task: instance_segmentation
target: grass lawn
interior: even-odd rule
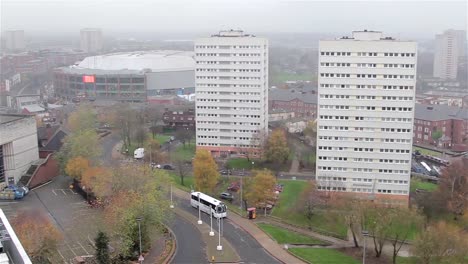
[[[293,73],[279,72],[281,73],[277,73],[272,76],[272,80],[274,84],[280,84],[285,82],[286,81],[304,80],[308,80],[311,81],[315,79],[314,74],[297,74]]]
[[[431,192],[437,190],[438,186],[437,184],[432,183],[424,181],[417,179],[412,179],[410,188],[411,192],[417,191],[415,190],[418,189],[429,191]]]
[[[182,158],[182,159],[187,161],[191,161],[195,154],[196,147],[194,142],[190,143],[191,144],[186,143],[185,147],[185,149],[183,144],[177,147],[175,151],[175,155]]]
[[[290,248],[289,251],[295,255],[299,256],[305,260],[310,263],[317,264],[333,264],[337,263],[344,264],[359,264],[360,262],[352,257],[338,251],[338,250],[326,248]]]
[[[181,184],[180,178],[179,174],[178,174],[174,172],[169,172],[169,175],[172,180],[177,188],[190,192],[191,190],[191,186],[194,186],[194,177],[190,175],[191,176],[185,176],[184,179],[184,185]]]
[[[280,244],[298,244],[321,245],[328,245],[325,242],[311,237],[307,236],[282,228],[272,225],[261,223],[257,225],[265,232],[271,236]]]
[[[421,154],[426,155],[434,156],[437,157],[441,157],[442,155],[442,153],[430,150],[423,148],[413,146],[413,151],[414,151],[418,150]]]
[[[157,134],[155,138],[159,143],[161,145],[168,141],[169,141],[171,136],[170,135],[158,134]],[[152,134],[150,132],[149,137],[150,138],[152,138]]]
[[[272,215],[280,218],[292,224],[305,227],[310,227],[318,232],[320,230],[333,233],[340,237],[346,237],[347,233],[347,229],[343,219],[335,219],[332,221],[321,212],[317,212],[310,221],[301,213],[295,212],[294,208],[302,192],[306,186],[306,182],[302,181],[285,180],[281,180],[278,182],[285,185],[283,191],[280,195],[279,201],[273,210]]]
[[[254,165],[254,169],[255,168],[257,161],[253,160],[249,161],[247,159],[243,158],[232,158],[227,161],[227,166],[229,166],[229,168],[242,169],[251,169]],[[253,166],[252,163],[252,162],[254,162]]]

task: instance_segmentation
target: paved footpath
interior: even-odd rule
[[[266,234],[251,221],[240,216],[234,213],[228,215],[228,219],[243,229],[253,237],[266,251],[274,257],[283,263],[293,264],[306,263],[301,260],[291,255],[287,251],[274,241]],[[188,197],[188,193],[174,187],[173,194],[178,197],[184,198]]]

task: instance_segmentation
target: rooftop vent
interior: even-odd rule
[[[431,106],[429,106],[428,105],[427,110],[433,110],[435,109]]]

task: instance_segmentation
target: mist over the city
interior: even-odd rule
[[[462,264],[468,261],[468,1],[421,1],[207,0],[0,0],[0,263],[41,264],[224,263],[291,264]]]
[[[63,34],[70,35],[74,31],[88,27],[99,27],[107,32],[133,34],[149,33],[145,36],[139,35],[142,39],[153,39],[152,34],[185,33],[194,34],[211,32],[221,29],[239,28],[253,32],[272,33],[307,33],[342,34],[357,29],[364,28],[381,30],[393,35],[402,35],[406,37],[427,38],[447,28],[465,28],[467,24],[467,1],[308,1],[258,0],[218,1],[210,0],[192,1],[186,0],[164,1],[151,1],[147,0],[131,1],[120,0],[110,1],[99,1],[83,0],[79,1],[47,0],[32,1],[28,0],[3,0],[1,6],[1,30],[20,28],[34,34]]]

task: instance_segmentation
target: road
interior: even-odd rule
[[[206,254],[204,249],[205,245],[201,242],[202,240],[201,236],[197,229],[190,223],[185,220],[181,217],[176,216],[170,226],[174,233],[176,237],[177,241],[177,247],[174,259],[173,258],[172,263],[178,264],[199,263],[207,263],[207,259]]]
[[[264,250],[264,249],[251,235],[247,233],[240,227],[235,224],[230,220],[228,214],[228,218],[223,221],[222,228],[222,233],[224,237],[235,249],[241,258],[241,262],[248,263],[281,263]],[[177,198],[177,206],[182,209],[198,217],[198,211],[190,205],[189,199],[183,199]],[[202,212],[202,221],[206,224],[210,224],[210,219],[208,215]],[[213,220],[213,229],[218,229],[217,223]]]
[[[105,162],[107,164],[111,164],[118,161],[112,159],[112,152],[114,147],[117,143],[121,141],[120,135],[119,135],[117,131],[113,130],[112,133],[102,139],[102,149],[103,151],[101,156],[101,160]]]
[[[173,263],[187,264],[192,263],[207,263],[205,244],[202,242],[201,235],[195,227],[184,219],[176,215],[171,226],[177,240],[177,249]],[[250,235],[241,228],[233,223],[227,218],[224,222],[222,234],[235,249],[240,256],[243,263],[280,263],[265,251],[263,247]],[[120,140],[119,135],[115,132],[103,139],[103,154],[102,159],[106,162],[112,163],[112,149]],[[198,217],[198,212],[190,204],[188,199],[177,199],[178,207]],[[209,215],[202,214],[204,223],[210,223]],[[169,147],[174,147],[180,142],[173,142]],[[162,147],[167,149],[167,144],[164,143]],[[215,220],[213,228],[217,228]]]

